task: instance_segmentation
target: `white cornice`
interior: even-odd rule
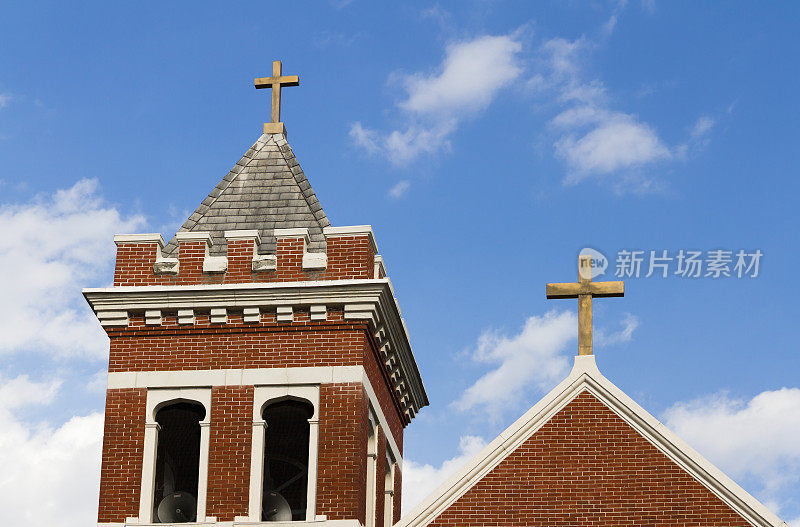
[[[175,233],[175,237],[178,242],[206,242],[207,246],[213,245],[212,238],[210,232],[204,231],[180,231]]]
[[[261,239],[259,231],[254,229],[249,230],[230,230],[224,231],[224,235],[225,239],[229,241],[236,240],[254,240],[257,245],[260,245]]]
[[[191,310],[219,308],[261,308],[327,306],[344,307],[346,319],[368,319],[375,334],[385,335],[385,339],[400,365],[400,377],[394,380],[395,390],[410,418],[423,407],[428,405],[428,400],[410,344],[410,340],[400,316],[400,311],[390,287],[389,279],[378,279],[205,285],[169,286],[129,286],[83,289],[84,296],[104,326],[128,326],[129,312]],[[379,339],[379,346],[385,342]]]
[[[282,229],[274,229],[273,235],[277,238],[302,238],[308,243],[309,239],[309,235],[308,228],[284,228]]]
[[[667,456],[754,526],[761,527],[787,527],[779,518],[635,402],[600,373],[595,362],[595,357],[591,356],[575,356],[575,364],[569,376],[494,440],[398,523],[396,527],[419,527],[428,525],[527,440],[556,414],[582,392],[587,391],[596,397]]]
[[[165,244],[162,235],[159,233],[145,233],[143,234],[118,234],[114,236],[114,241],[117,246],[124,244],[151,243],[158,243],[159,248],[163,248]]]

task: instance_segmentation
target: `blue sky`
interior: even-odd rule
[[[69,505],[76,526],[94,517],[106,344],[78,289],[110,283],[116,232],[163,232],[167,238],[257,138],[268,115],[269,94],[252,88],[252,78],[270,74],[272,59],[282,59],[285,74],[300,74],[301,86],[283,91],[283,114],[290,142],[333,225],[372,224],[402,308],[431,403],[406,431],[406,496],[409,503],[501,431],[563,377],[577,348],[573,301],[544,299],[545,282],[576,280],[576,256],[584,246],[600,250],[611,262],[603,279],[613,279],[618,251],[646,251],[642,276],[626,277],[626,298],[595,301],[597,363],[606,376],[794,526],[800,524],[800,357],[796,340],[797,182],[798,9],[792,3],[540,2],[487,1],[383,3],[343,0],[326,2],[190,3],[149,4],[28,2],[4,5],[0,22],[0,225],[6,243],[0,249],[0,361],[0,445],[9,477],[1,481],[0,517],[30,504],[29,525],[47,524]],[[651,250],[674,258],[680,250],[761,252],[758,277],[689,278],[673,275],[644,277]],[[34,490],[52,495],[46,507],[34,506]]]

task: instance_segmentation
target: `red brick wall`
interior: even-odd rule
[[[372,279],[374,272],[374,252],[367,236],[337,236],[327,238],[327,245],[328,267],[325,274],[325,279],[329,280],[348,279]]]
[[[178,325],[175,314],[166,316],[162,326],[144,326],[142,318],[132,319],[130,328],[108,329],[110,344],[110,372],[210,369],[359,365],[363,360],[364,339],[367,329],[367,322],[341,321],[341,312],[330,314],[327,322],[309,322],[307,313],[295,313],[295,323],[275,323],[274,313],[257,324],[242,324],[241,313],[229,315],[229,323],[222,325],[211,325],[207,314],[197,316],[195,325]]]
[[[327,515],[329,519],[350,519],[357,518],[364,524],[365,508],[365,498],[367,429],[363,386],[359,383],[322,384],[320,391],[317,514]]]
[[[100,483],[100,492],[98,522],[122,521],[128,516],[138,516],[145,420],[146,389],[114,389],[107,391]]]
[[[222,273],[202,273],[206,242],[188,241],[179,242],[178,255],[179,265],[178,274],[154,274],[153,267],[156,256],[156,243],[124,243],[118,246],[114,280],[114,285],[178,285],[294,281],[356,279],[374,278],[374,252],[367,236],[335,236],[327,239],[328,266],[325,270],[303,270],[302,265],[304,246],[302,238],[279,238],[276,244],[277,269],[273,271],[252,272],[253,242],[248,240],[238,240],[227,242],[228,270]]]
[[[207,508],[207,515],[218,517],[218,521],[232,521],[235,516],[246,516],[248,512],[253,411],[254,386],[212,387]]]
[[[436,519],[431,525],[452,526],[546,525],[551,527],[644,525],[675,526],[704,525],[745,527],[748,523],[630,427],[607,407],[587,392],[583,392]]]

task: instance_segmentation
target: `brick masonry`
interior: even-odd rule
[[[207,506],[207,514],[218,517],[218,521],[232,521],[236,515],[245,515],[248,508],[249,494],[254,386],[235,386],[233,387],[212,387],[208,485]]]
[[[320,412],[317,507],[318,513],[327,515],[329,519],[347,519],[358,518],[363,524],[365,516],[366,460],[368,431],[367,402],[361,383],[322,384],[320,394]]]
[[[114,278],[114,286],[178,285],[282,282],[320,280],[365,279],[374,278],[374,252],[367,235],[339,235],[326,238],[328,266],[323,270],[303,270],[302,265],[304,250],[303,238],[283,237],[277,240],[275,253],[277,265],[275,270],[252,272],[253,242],[245,240],[227,241],[228,271],[220,273],[203,273],[203,263],[206,253],[206,242],[190,241],[181,241],[178,246],[179,269],[177,274],[154,274],[154,267],[158,249],[156,243],[123,243],[118,246]]]
[[[583,392],[434,520],[431,525],[442,526],[480,525],[485,526],[520,525],[577,526],[671,526],[712,525],[718,527],[746,527],[748,523],[588,392]]]
[[[121,521],[130,516],[138,516],[145,420],[146,389],[119,389],[107,391],[101,470],[98,521],[103,522]]]

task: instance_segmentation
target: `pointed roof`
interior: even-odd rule
[[[224,236],[225,230],[259,230],[262,241],[260,249],[261,254],[275,252],[274,230],[282,228],[307,228],[310,236],[309,252],[325,252],[326,244],[322,229],[331,225],[284,135],[280,134],[263,134],[250,148],[180,228],[178,232],[193,231],[210,231],[214,244],[211,249],[211,254],[224,255],[226,246]],[[177,245],[175,237],[164,248],[164,254],[168,256],[175,252]]]
[[[543,427],[563,409],[582,394],[588,392],[686,472],[752,525],[762,527],[787,527],[784,522],[646,411],[600,373],[596,365],[594,355],[575,356],[575,364],[570,375],[473,458],[459,471],[398,522],[396,527],[421,527],[432,523]]]

